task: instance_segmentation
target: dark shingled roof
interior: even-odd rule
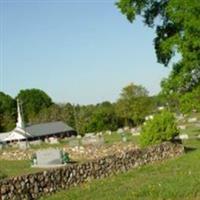
[[[34,137],[38,137],[48,135],[52,135],[56,134],[61,133],[72,131],[74,131],[75,130],[63,122],[62,121],[58,121],[56,122],[44,123],[33,125],[27,126],[25,129],[25,131],[29,134]]]

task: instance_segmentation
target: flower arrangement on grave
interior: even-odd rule
[[[32,165],[36,165],[37,163],[37,158],[36,153],[33,153],[31,159],[31,161]]]
[[[69,162],[70,161],[69,154],[65,152],[62,150],[61,150],[60,154],[61,152],[61,156],[62,164],[65,164]]]

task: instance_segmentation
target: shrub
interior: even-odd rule
[[[177,127],[176,120],[174,116],[171,112],[165,110],[160,113],[156,114],[152,120],[147,121],[145,125],[143,125],[141,132],[140,140],[140,144],[143,148],[144,147],[149,145],[158,144],[164,141],[169,141],[179,134],[179,130]]]

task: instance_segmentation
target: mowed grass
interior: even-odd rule
[[[10,176],[8,177],[16,176],[24,174],[32,173],[37,172],[42,170],[43,169],[31,168],[31,164],[29,160],[24,160],[20,161],[14,160],[15,161],[4,160],[0,160],[0,171],[3,175]]]
[[[190,148],[188,152],[184,155],[178,158],[173,159],[150,165],[147,165],[137,169],[134,169],[128,172],[119,174],[111,177],[100,180],[94,180],[89,183],[86,183],[80,186],[75,187],[65,191],[61,191],[49,197],[41,198],[41,200],[102,200],[148,200],[194,200],[200,200],[200,141],[195,140],[186,141],[184,145]]]
[[[118,132],[114,132],[110,135],[106,134],[103,134],[105,145],[109,145],[116,144],[118,142],[122,142],[122,138],[121,134],[117,133]],[[132,134],[127,132],[128,133],[124,133],[125,137],[126,135],[127,143],[132,143],[137,145],[139,141],[139,136],[132,136]]]

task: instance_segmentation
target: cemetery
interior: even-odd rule
[[[200,200],[200,0],[60,0],[41,1],[17,0],[1,0],[0,5],[1,9],[0,32],[0,40],[1,46],[0,61],[0,200]]]
[[[169,143],[164,143],[147,149],[141,150],[138,149],[134,150],[125,151],[120,153],[116,153],[112,155],[89,161],[78,164],[68,165],[64,167],[36,173],[3,180],[0,183],[1,195],[2,199],[13,199],[17,198],[22,199],[37,199],[41,196],[45,194],[51,194],[56,191],[60,189],[68,188],[71,186],[77,185],[86,181],[89,179],[99,179],[104,177],[131,169],[145,164],[163,160],[169,158],[173,158],[181,155],[184,153],[184,149],[182,145]],[[62,160],[56,160],[54,156],[54,162],[52,163],[50,158],[48,161],[46,157],[44,162],[44,160],[37,160],[43,165],[50,164],[60,164]],[[55,150],[54,155],[55,157],[57,153]],[[38,158],[42,159],[43,154]],[[16,190],[12,188],[18,188]]]
[[[145,154],[140,158],[138,152],[140,151],[137,140],[138,136],[133,135],[133,132],[139,131],[131,128],[129,131],[127,127],[122,131],[111,132],[107,131],[101,134],[97,134],[91,133],[87,134],[83,137],[74,137],[66,139],[55,144],[48,142],[36,143],[35,145],[31,144],[25,148],[21,148],[22,145],[17,147],[4,147],[0,152],[0,160],[11,162],[26,162],[26,169],[22,168],[22,173],[16,173],[20,180],[27,179],[27,177],[31,177],[37,182],[39,176],[42,181],[41,176],[52,177],[54,173],[61,173],[60,171],[69,169],[73,171],[73,166],[77,169],[81,170],[81,164],[93,162],[104,163],[102,160],[114,158],[115,162],[117,164],[115,156],[119,157],[121,162],[126,162],[123,156],[125,152],[136,152],[136,155],[132,157],[139,160],[136,162],[135,160],[127,163],[125,169],[123,166],[118,172],[133,168],[157,160],[163,159],[171,157],[176,157],[176,155],[182,155],[184,150],[182,144],[180,147],[176,147],[174,151],[171,148],[171,153],[167,150],[161,157],[160,153],[163,151],[160,148],[159,152],[152,151],[155,155],[148,154],[147,158]],[[28,195],[33,194],[33,198],[38,198],[38,196],[50,194],[58,190],[58,188],[62,189],[70,187],[86,181],[87,183],[88,176],[80,180],[76,178],[77,184],[74,178],[72,182],[66,183],[62,183],[60,187],[51,184],[51,188],[44,188],[44,192],[38,194],[37,190],[43,191],[43,189],[38,189],[42,186],[37,186],[33,184],[35,188],[30,189],[31,193],[24,194],[23,198],[29,199]],[[7,185],[5,190],[4,185],[2,190],[5,197],[10,193],[9,185],[11,180],[13,185],[18,183],[17,179],[8,176],[6,179],[4,178],[2,183]],[[107,172],[102,165],[98,169],[102,169],[97,176],[92,173],[92,179],[109,176],[117,172],[115,168],[111,170],[111,169]],[[195,135],[194,129],[190,130],[190,126],[192,122],[188,122],[188,120],[180,121],[180,124],[184,123],[187,128],[181,131],[186,131],[189,133],[190,137]],[[63,153],[67,154],[66,160],[64,162],[62,157]],[[182,141],[186,140],[191,141],[186,137],[181,137]],[[63,181],[68,181],[69,178],[62,180],[63,174],[59,179]],[[82,172],[77,172],[77,176],[81,176],[84,171]],[[145,160],[143,161],[139,159],[150,159],[149,161]],[[112,166],[105,164],[105,167]],[[12,192],[10,192],[14,195],[19,195]],[[198,133],[199,128],[195,129]],[[9,183],[3,181],[5,180],[9,181]],[[165,146],[168,150],[168,145]],[[23,189],[18,190],[23,192]],[[125,136],[127,139],[123,140]],[[88,164],[93,166],[95,164]],[[193,141],[194,137],[190,140]],[[130,160],[129,156],[127,159]],[[48,180],[47,178],[43,180]],[[64,173],[68,172],[61,172]]]
[[[25,140],[20,140],[13,142],[7,142],[3,141],[1,145],[0,156],[1,165],[0,170],[2,174],[0,174],[0,190],[3,199],[12,199],[16,198],[25,199],[34,199],[51,194],[61,189],[70,188],[75,185],[87,182],[91,179],[98,179],[129,170],[144,165],[183,155],[184,153],[184,146],[180,144],[165,143],[142,150],[138,141],[140,137],[141,127],[130,127],[126,126],[114,131],[107,130],[95,133],[85,133],[83,137],[81,135],[63,138],[49,137],[44,140],[40,139],[31,141]],[[188,141],[199,140],[199,128],[200,120],[199,116],[183,116],[181,117],[177,116],[176,119],[180,132],[176,137],[176,140],[180,140],[184,145]],[[157,118],[152,115],[146,117],[144,124],[146,124]],[[19,109],[18,120],[17,124],[22,120]],[[19,182],[24,187],[20,188],[18,186]],[[18,188],[15,192],[12,188]]]

